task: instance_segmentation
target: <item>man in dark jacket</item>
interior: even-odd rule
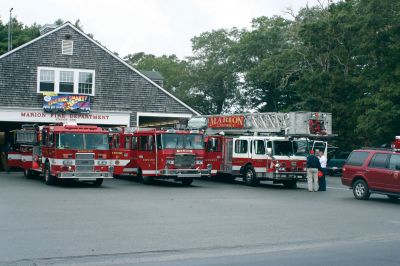
[[[312,150],[311,149],[310,154],[307,158],[307,173],[308,191],[310,192],[314,191],[314,192],[318,191],[319,187],[318,182],[318,172],[321,168],[320,162],[318,158],[314,155],[314,151]]]

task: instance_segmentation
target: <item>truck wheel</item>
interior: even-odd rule
[[[251,186],[255,186],[259,184],[259,180],[257,179],[256,174],[253,168],[249,166],[245,168],[244,173],[243,179],[246,185]]]
[[[153,179],[153,177],[149,176],[143,176],[142,170],[139,167],[137,174],[137,175],[139,179],[143,184],[147,184],[148,185],[152,183]]]
[[[364,180],[360,179],[353,184],[353,193],[355,198],[359,200],[365,200],[369,199],[370,195],[369,189],[367,184]]]
[[[97,178],[93,183],[94,186],[97,187],[101,186],[103,182],[103,178]]]
[[[28,169],[25,168],[24,171],[24,176],[29,179],[35,178],[34,177],[34,173],[33,175],[32,170]]]
[[[192,184],[193,180],[193,178],[185,178],[181,180],[182,184],[185,186],[190,186]]]
[[[57,179],[56,177],[52,176],[50,170],[50,166],[48,162],[45,163],[44,174],[44,178],[46,185],[54,185],[56,183]]]
[[[297,187],[297,182],[295,181],[287,181],[283,182],[284,187],[288,189],[296,189]]]

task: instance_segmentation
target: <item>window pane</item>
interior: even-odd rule
[[[54,83],[41,82],[40,85],[40,91],[45,92],[53,92],[54,90]]]
[[[265,148],[264,141],[262,140],[256,140],[254,143],[255,149],[254,147],[255,151],[255,154],[265,154]]]
[[[59,90],[60,92],[64,92],[73,93],[74,91],[74,72],[70,71],[60,71],[60,79]]]
[[[387,164],[387,160],[389,156],[389,154],[381,154],[377,153],[379,154],[375,154],[373,159],[371,160],[370,167],[373,168],[386,168]]]
[[[53,82],[54,84],[54,70],[40,70],[40,81],[43,82]]]
[[[92,94],[93,80],[93,74],[88,72],[80,72],[79,75],[79,83],[78,92],[84,94]]]
[[[346,164],[356,166],[362,166],[364,163],[365,159],[369,156],[369,152],[352,152],[349,157],[346,163]]]
[[[54,70],[40,70],[40,86],[39,90],[45,92],[50,92],[54,91]]]
[[[393,170],[400,170],[400,155],[399,155],[392,154],[390,159],[389,168]]]
[[[235,143],[235,153],[247,153],[247,144],[248,144],[247,140],[236,140]]]

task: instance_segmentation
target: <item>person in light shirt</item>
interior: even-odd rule
[[[323,176],[319,178],[318,182],[319,184],[319,191],[326,191],[326,173],[327,161],[327,157],[325,156],[323,151],[320,151],[319,154],[319,160],[321,165]]]

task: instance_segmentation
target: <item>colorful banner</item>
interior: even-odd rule
[[[244,128],[244,116],[217,116],[215,117],[208,117],[208,128]]]
[[[43,106],[44,112],[57,113],[90,113],[90,96],[86,95],[75,95],[67,94],[69,95],[61,94],[56,95],[44,95],[44,99]]]

